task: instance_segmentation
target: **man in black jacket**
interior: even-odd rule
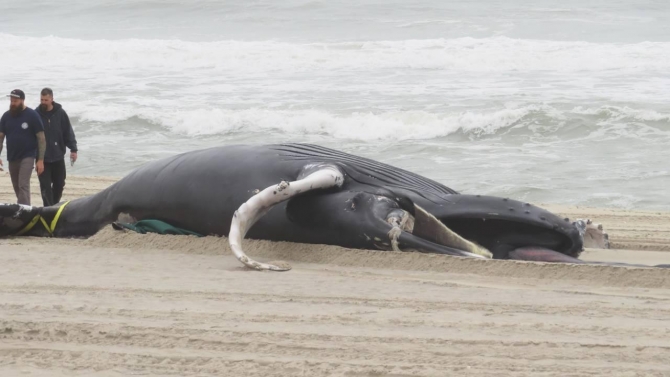
[[[60,104],[53,101],[53,91],[49,88],[44,88],[41,92],[41,104],[35,109],[41,117],[44,127],[47,147],[44,158],[44,172],[39,177],[41,192],[44,206],[48,206],[56,204],[60,201],[65,184],[66,170],[64,157],[66,150],[66,145],[70,150],[70,157],[72,164],[77,158],[77,144],[74,132],[67,114]]]

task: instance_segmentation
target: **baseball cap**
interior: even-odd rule
[[[7,97],[17,98],[21,99],[25,99],[25,95],[23,91],[19,89],[15,89],[11,91],[11,92]]]

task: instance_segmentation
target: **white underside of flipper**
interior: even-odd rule
[[[292,198],[299,194],[318,189],[323,189],[342,186],[344,179],[343,173],[334,165],[325,165],[301,179],[290,182],[283,181],[278,184],[266,188],[253,196],[239,207],[233,217],[229,233],[229,244],[236,258],[246,266],[258,270],[284,271],[289,270],[290,266],[281,267],[275,265],[258,262],[248,257],[242,249],[242,240],[250,228],[275,205]]]

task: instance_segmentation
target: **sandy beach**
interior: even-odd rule
[[[344,249],[337,247],[246,240],[247,253],[263,261],[284,260],[294,268],[283,274],[245,270],[231,254],[225,238],[143,235],[108,228],[87,240],[19,238],[0,239],[0,376],[351,376],[670,376],[670,271],[661,269],[474,260],[434,255]],[[581,259],[649,264],[670,263],[670,213],[645,211],[546,206],[567,218],[590,218],[604,226],[613,244],[610,250],[585,250]],[[90,195],[113,183],[117,178],[70,176],[63,199]],[[15,202],[8,174],[0,171],[0,202]],[[32,205],[41,205],[37,178],[33,177]]]

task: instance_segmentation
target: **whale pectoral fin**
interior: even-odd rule
[[[229,234],[229,244],[236,258],[246,266],[258,270],[284,271],[289,270],[290,266],[279,266],[257,262],[246,255],[241,246],[242,240],[253,224],[277,204],[290,199],[300,194],[319,189],[339,187],[343,184],[344,176],[337,166],[323,165],[306,167],[297,180],[290,182],[283,181],[276,185],[270,186],[256,194],[240,206],[233,216]]]

